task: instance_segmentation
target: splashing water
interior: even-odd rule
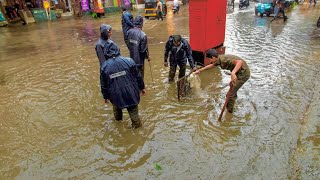
[[[199,76],[200,75],[198,75],[194,73],[193,73],[188,77],[188,81],[189,81],[192,93],[193,93],[197,96],[199,97],[203,97],[203,92],[201,88],[201,80]]]

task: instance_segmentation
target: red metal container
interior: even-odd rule
[[[226,18],[226,14],[227,0],[189,0],[189,18],[190,40],[190,44],[193,51],[194,56],[198,56],[202,54],[202,61],[200,57],[197,57],[196,61],[203,62],[204,65],[209,64],[203,58],[206,51],[212,48],[217,48],[219,53],[224,53],[224,48],[218,48],[223,46],[225,36]]]

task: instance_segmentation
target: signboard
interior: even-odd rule
[[[104,8],[102,4],[102,0],[94,0],[94,12],[99,13],[104,13]]]
[[[43,5],[45,9],[49,9],[50,5],[50,3],[48,1],[44,0],[43,3]]]
[[[89,1],[87,0],[81,0],[81,3],[82,11],[86,11],[89,10]]]

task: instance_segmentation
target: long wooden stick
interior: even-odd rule
[[[149,63],[149,67],[151,75],[151,77],[153,85],[153,89],[155,89],[155,86],[152,73],[151,65],[150,61],[148,61]]]
[[[228,104],[230,97],[231,92],[233,87],[233,83],[231,81],[230,83],[230,87],[227,93],[226,99],[223,107],[221,111],[220,115],[218,119],[219,122],[221,122],[221,119],[227,104]]]
[[[193,72],[196,72],[192,69],[188,74],[180,78],[179,78],[177,82],[178,82],[185,78],[189,77]],[[197,64],[196,65],[197,67]]]
[[[184,76],[179,79],[178,80],[177,82],[181,81],[181,80],[190,76],[193,72],[194,71],[190,71],[189,74],[188,74]]]
[[[177,81],[177,89],[178,101],[180,101],[180,81]]]

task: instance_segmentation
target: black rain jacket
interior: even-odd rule
[[[170,52],[169,63],[170,61],[170,66],[173,66],[177,65],[181,66],[185,66],[188,60],[189,63],[191,68],[193,69],[195,67],[194,62],[192,55],[192,51],[190,46],[188,42],[183,37],[180,46],[177,47],[173,45],[173,38],[171,35],[166,43],[165,48],[164,58],[164,62],[166,62]]]
[[[106,61],[103,62],[100,69],[100,77],[101,91],[103,95],[104,99],[107,99],[113,104],[119,108],[126,108],[134,105],[138,105],[140,101],[140,90],[144,89],[145,87],[143,80],[140,73],[138,71],[134,61],[130,58],[122,57],[120,55],[120,51],[116,44],[107,42],[105,45],[104,54]]]
[[[126,10],[126,11],[123,12],[122,17],[122,29],[125,41],[126,39],[127,41],[127,34],[128,30],[134,27],[133,17],[131,13],[130,12]]]
[[[148,59],[148,52],[147,37],[145,33],[139,28],[135,27],[135,28],[130,29],[127,34],[128,40],[129,45],[128,46],[130,53],[130,57],[134,60],[138,67],[144,65],[144,61],[147,57]]]

